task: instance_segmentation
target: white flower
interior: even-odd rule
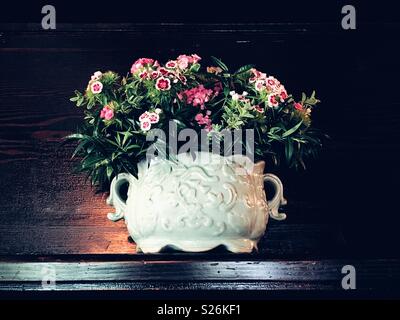
[[[232,100],[235,101],[239,100],[240,97],[242,97],[238,94],[236,93],[232,95]]]
[[[244,97],[248,95],[248,92],[244,91],[243,90],[242,96]]]
[[[140,127],[142,131],[146,131],[150,130],[151,126],[151,123],[149,119],[146,119],[140,122]]]
[[[91,76],[91,80],[94,81],[98,80],[102,77],[102,73],[101,71],[97,71]]]
[[[157,113],[153,112],[152,112],[150,113],[149,114],[149,119],[150,123],[155,124],[153,123],[158,123],[159,121],[159,115]]]
[[[102,92],[103,86],[103,84],[102,83],[98,81],[95,81],[90,84],[90,89],[93,94],[97,94]]]
[[[230,95],[232,96],[236,94],[236,92],[234,91],[230,91]]]
[[[260,91],[264,89],[265,88],[265,84],[264,80],[257,80],[255,83],[255,89],[258,91]]]
[[[146,111],[147,112],[142,113],[139,117],[139,121],[141,122],[147,120],[145,119],[149,119],[150,113]]]
[[[162,111],[160,108],[156,108],[155,111],[155,113],[159,114],[163,112]]]

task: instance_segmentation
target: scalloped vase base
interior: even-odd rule
[[[257,241],[253,240],[245,239],[230,239],[222,240],[224,239],[212,240],[182,240],[152,239],[144,239],[136,242],[138,249],[145,253],[157,253],[166,247],[172,248],[176,250],[188,252],[203,252],[211,250],[222,245],[228,250],[235,253],[251,253],[255,247],[257,250]]]

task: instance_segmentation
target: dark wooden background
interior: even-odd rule
[[[244,274],[252,271],[241,267],[239,262],[281,261],[283,266],[293,266],[293,281],[314,288],[324,288],[325,281],[336,281],[333,287],[338,287],[338,267],[350,263],[364,265],[365,288],[384,287],[389,283],[395,288],[399,282],[398,267],[400,231],[399,210],[397,206],[399,171],[400,107],[399,96],[400,48],[397,44],[400,28],[397,11],[391,7],[357,6],[357,30],[342,30],[340,23],[342,2],[323,4],[274,4],[266,11],[225,7],[221,4],[194,11],[192,16],[187,15],[184,7],[177,6],[180,10],[164,9],[138,13],[134,4],[101,8],[57,4],[57,30],[41,30],[40,4],[29,3],[19,9],[15,6],[1,12],[0,40],[0,252],[4,274],[1,278],[8,288],[21,288],[20,281],[28,288],[40,278],[12,277],[10,271],[15,270],[28,274],[33,265],[23,266],[23,262],[47,261],[113,261],[115,269],[121,268],[115,261],[149,261],[165,260],[187,262],[228,261],[239,263],[235,278],[250,281]],[[97,70],[112,70],[125,74],[136,57],[147,56],[164,60],[182,53],[197,53],[206,59],[212,55],[222,58],[232,68],[251,63],[280,79],[289,91],[299,97],[302,91],[311,92],[314,88],[322,102],[313,114],[314,124],[330,135],[318,160],[309,162],[307,172],[297,172],[267,165],[267,171],[275,172],[282,178],[289,205],[285,208],[289,218],[283,222],[271,221],[259,253],[241,256],[232,255],[219,250],[208,255],[170,254],[147,256],[136,253],[134,244],[127,242],[127,232],[123,222],[112,223],[105,218],[110,209],[105,203],[105,195],[96,195],[82,175],[73,173],[74,161],[70,160],[71,148],[58,148],[61,138],[76,128],[82,117],[81,110],[73,106],[68,100],[75,89],[83,89],[92,73]],[[203,280],[213,280],[217,289],[219,281],[232,281],[232,275],[210,278],[204,273]],[[310,269],[310,261],[317,265],[317,271],[308,277],[295,277]],[[325,263],[336,270],[324,279]],[[128,278],[135,280],[133,275],[142,267],[134,264]],[[108,281],[100,276],[81,281]],[[309,261],[300,267],[295,266],[300,261]],[[244,288],[258,289],[253,283]],[[14,270],[9,261],[17,261]],[[266,280],[258,270],[261,282]],[[160,279],[149,277],[160,285]],[[283,279],[271,277],[278,283]],[[222,274],[228,270],[221,267]]]

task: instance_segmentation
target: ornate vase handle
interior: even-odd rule
[[[283,185],[281,181],[276,175],[268,173],[264,175],[264,182],[270,183],[274,187],[275,191],[275,195],[272,199],[268,201],[268,209],[270,217],[276,220],[282,220],[286,219],[286,214],[282,213],[279,213],[279,207],[287,204],[287,200],[284,198],[283,193]]]
[[[108,219],[113,221],[117,221],[124,218],[126,210],[126,201],[121,197],[120,190],[122,185],[129,182],[129,188],[131,188],[137,180],[133,175],[126,173],[120,173],[112,180],[110,188],[110,194],[107,199],[107,203],[115,208],[116,212],[107,214]]]

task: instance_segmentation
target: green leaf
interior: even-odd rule
[[[77,100],[76,104],[78,107],[82,105],[84,101],[84,96],[82,96],[78,99]]]
[[[213,61],[215,63],[222,69],[225,71],[228,71],[228,67],[219,59],[213,56],[211,56],[211,58]]]
[[[113,169],[112,166],[107,166],[106,170],[106,174],[108,179],[111,180],[111,177],[113,173]]]
[[[254,65],[250,64],[243,66],[238,69],[238,70],[233,74],[236,75],[242,74],[247,72],[251,69],[255,67]]]
[[[292,158],[293,152],[293,143],[291,139],[288,139],[285,145],[285,154],[287,162],[287,163],[291,163],[290,162]]]
[[[303,91],[302,96],[301,103],[304,104],[305,100],[306,102],[307,97],[305,93]]]
[[[200,64],[196,63],[192,65],[190,69],[190,71],[194,72],[198,72],[198,71],[200,68]]]
[[[76,148],[73,153],[71,157],[72,158],[74,158],[79,152],[80,151],[84,148],[87,143],[89,143],[89,141],[87,140],[82,140]]]
[[[298,124],[293,127],[282,134],[282,138],[286,138],[285,137],[289,136],[299,129],[302,123],[303,123],[302,119]]]
[[[131,137],[133,134],[128,131],[127,131],[123,133],[124,139],[123,137],[122,146],[124,146],[127,141],[127,139]]]
[[[65,137],[65,139],[72,140],[80,139],[84,139],[88,137],[88,136],[83,134],[77,133],[75,134],[71,134]]]

